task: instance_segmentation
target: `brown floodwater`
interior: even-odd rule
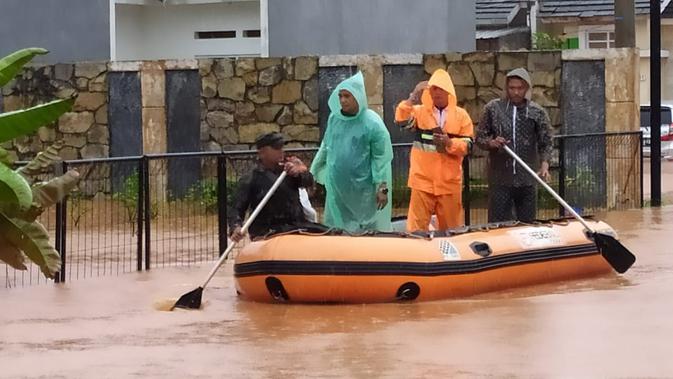
[[[197,287],[212,266],[158,269],[151,272],[69,282],[65,285],[18,288],[0,291],[0,378],[42,377],[59,378],[155,377],[172,378],[239,377],[243,378],[348,377],[358,378],[387,377],[673,377],[673,237],[673,206],[655,210],[648,209],[609,213],[602,218],[618,230],[623,241],[639,258],[636,264],[627,274],[510,290],[465,299],[418,303],[362,305],[291,305],[250,303],[236,299],[230,263],[221,269],[204,294],[205,305],[200,311],[156,311],[167,298],[174,298]]]

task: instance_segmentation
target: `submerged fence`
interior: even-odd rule
[[[216,259],[227,246],[227,208],[232,202],[238,179],[256,165],[256,151],[230,151],[147,155],[132,157],[63,161],[58,170],[76,169],[81,177],[78,189],[53,209],[41,216],[40,220],[51,234],[64,264],[55,281],[60,282],[95,276],[115,275],[165,266],[186,265]],[[582,214],[605,210],[636,208],[642,206],[642,163],[641,132],[556,136],[550,185]],[[488,186],[487,177],[487,154],[477,148],[464,163],[464,183],[463,200],[466,224],[487,223]],[[394,148],[392,196],[393,216],[406,216],[410,192],[407,183],[410,144],[395,144]],[[36,266],[31,264],[28,271],[17,271],[3,264],[0,268],[0,279],[6,288],[52,282],[43,277]],[[544,189],[538,188],[538,219],[548,219],[566,215],[565,211]],[[288,154],[296,155],[309,165],[317,149],[307,149],[287,149]],[[319,187],[311,201],[320,214],[324,204],[324,191]]]

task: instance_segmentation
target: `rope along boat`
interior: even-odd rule
[[[237,291],[242,298],[262,302],[335,303],[361,303],[434,300],[461,297],[522,286],[601,275],[613,271],[587,234],[583,226],[575,220],[560,220],[538,224],[491,224],[441,232],[432,232],[422,236],[400,233],[355,236],[349,235],[310,235],[298,233],[279,235],[253,242],[241,250],[235,261],[234,270]],[[614,230],[604,222],[586,220],[593,229],[614,236]]]

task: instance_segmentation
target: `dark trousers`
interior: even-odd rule
[[[489,186],[489,199],[488,222],[499,222],[516,220],[524,222],[532,222],[536,217],[536,186],[513,187],[507,186]]]

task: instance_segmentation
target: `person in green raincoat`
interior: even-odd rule
[[[390,135],[381,117],[376,113],[368,108],[363,76],[361,72],[341,82],[331,94],[328,103],[331,112],[322,142],[310,170],[317,182],[324,185],[326,189],[324,224],[351,232],[376,231],[392,231],[391,220],[391,194],[388,189],[392,184],[392,174],[391,163],[393,155]]]

